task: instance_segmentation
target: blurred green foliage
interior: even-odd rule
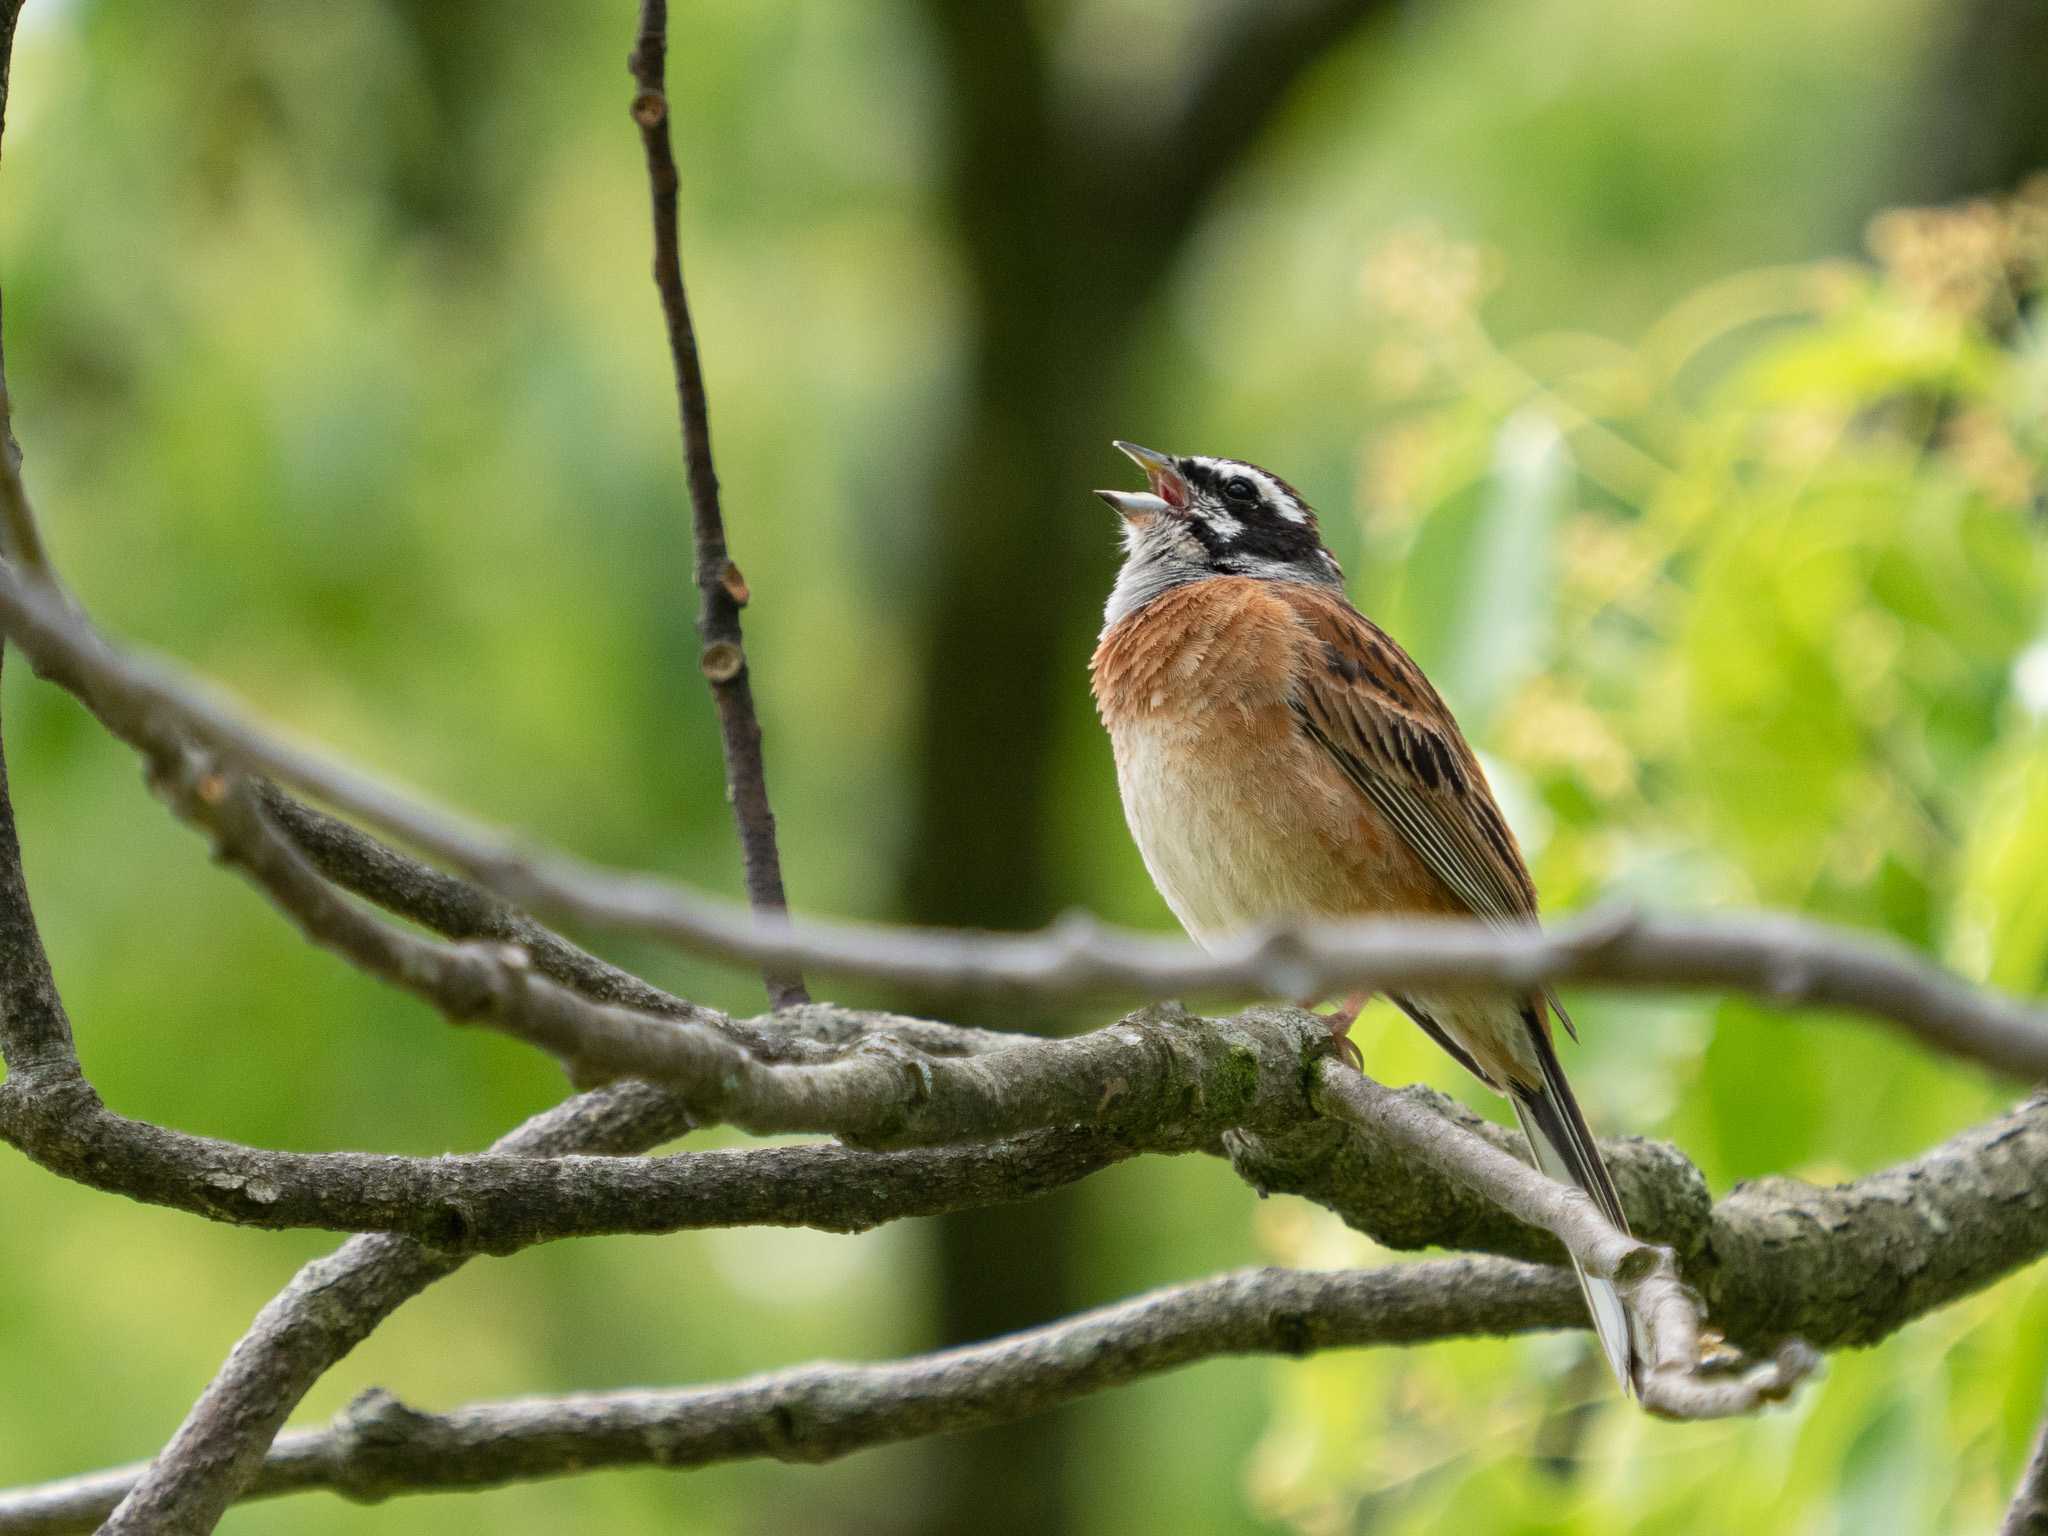
[[[1785,906],[1904,936],[1973,976],[2030,991],[2048,974],[2048,643],[2038,494],[2048,445],[2048,348],[2012,301],[2041,269],[2044,200],[1880,220],[1866,260],[1847,260],[1905,121],[1893,67],[1928,37],[1931,3],[1539,3],[1415,9],[1330,56],[1202,229],[1133,357],[1074,361],[1129,372],[1153,426],[1104,421],[1100,432],[1260,459],[1310,490],[1364,605],[1441,677],[1493,771],[1551,905]],[[627,7],[37,0],[16,50],[0,250],[17,421],[55,556],[106,622],[223,680],[267,714],[461,805],[600,857],[737,888],[713,727],[692,663],[682,488],[626,91]],[[684,8],[672,70],[692,279],[792,894],[801,908],[886,917],[910,774],[903,723],[920,662],[904,623],[933,461],[966,362],[930,50],[913,12],[716,0]],[[1750,1424],[1667,1427],[1620,1408],[1574,1338],[1203,1367],[1083,1405],[1076,1480],[1091,1529],[1608,1533],[1985,1529],[2006,1493],[2048,1374],[2048,1287],[2033,1273],[1848,1357],[1794,1407]],[[89,1070],[115,1108],[277,1147],[473,1148],[562,1092],[553,1069],[508,1042],[456,1032],[308,949],[151,802],[127,753],[17,665],[6,683],[7,741],[33,890]],[[854,1239],[764,1230],[575,1244],[477,1263],[397,1316],[308,1400],[311,1421],[375,1382],[427,1407],[524,1392],[711,1379],[819,1356],[883,1356],[932,1342],[928,1237],[907,1225]],[[0,1157],[0,1482],[139,1457],[158,1445],[250,1315],[327,1238],[229,1231],[66,1186]],[[1718,1188],[1766,1172],[1851,1177],[2004,1107],[2014,1089],[1861,1026],[1720,1001],[1582,997],[1573,1070],[1597,1126],[1678,1139]],[[892,1531],[914,1515],[932,1448],[910,1445],[828,1468],[620,1474],[365,1510],[317,1497],[239,1511],[227,1531]],[[1087,1186],[1082,1276],[1093,1301],[1239,1262],[1390,1262],[1314,1210],[1255,1200],[1212,1164],[1122,1167]],[[1066,756],[1067,901],[1159,927],[1076,675]],[[1042,8],[1075,80],[1143,81],[1204,9],[1080,2]],[[1378,1075],[1463,1087],[1418,1034],[1376,1012],[1359,1032]],[[621,957],[708,1003],[757,1008],[749,979],[630,948]],[[1112,543],[1083,486],[1045,486],[1046,538]],[[1140,24],[1161,32],[1150,60],[1114,46]]]

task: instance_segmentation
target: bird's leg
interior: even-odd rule
[[[1334,1048],[1341,1059],[1362,1073],[1364,1063],[1359,1047],[1349,1038],[1349,1031],[1361,1011],[1371,1000],[1374,994],[1369,991],[1357,991],[1347,995],[1344,1002],[1327,1014],[1321,1015],[1329,1030]],[[1323,998],[1304,1001],[1300,1006],[1310,1010]]]

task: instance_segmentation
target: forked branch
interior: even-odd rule
[[[364,1394],[325,1429],[281,1435],[241,1497],[252,1499],[325,1487],[358,1500],[494,1486],[601,1468],[646,1465],[678,1469],[748,1457],[816,1463],[889,1442],[1006,1422],[1137,1379],[1222,1355],[1305,1355],[1331,1348],[1414,1344],[1453,1337],[1512,1334],[1571,1324],[1580,1305],[1573,1282],[1559,1270],[1501,1260],[1465,1259],[1365,1271],[1308,1272],[1255,1268],[1175,1287],[986,1343],[882,1364],[812,1365],[700,1388],[600,1393],[475,1404],[443,1414],[421,1413],[380,1392]],[[89,1529],[134,1484],[142,1469],[130,1467],[0,1494],[0,1536],[45,1536]]]

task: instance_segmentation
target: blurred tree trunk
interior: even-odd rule
[[[1186,103],[1151,140],[1117,132],[1117,115],[1062,114],[1035,8],[1017,0],[926,0],[950,95],[951,199],[972,283],[976,333],[972,382],[953,441],[942,448],[924,586],[922,691],[913,758],[922,772],[900,879],[903,910],[916,921],[1002,928],[1042,924],[1062,903],[1048,876],[1058,724],[1086,685],[1084,665],[1112,570],[1112,532],[1086,492],[1118,472],[1107,439],[1140,431],[1117,411],[1125,345],[1215,189],[1255,142],[1295,79],[1324,51],[1392,0],[1247,0],[1190,81],[1159,80],[1157,89]],[[1069,1281],[1075,1195],[948,1218],[940,1227],[940,1282],[946,1343],[985,1338],[1057,1316],[1077,1303]],[[1070,1530],[1071,1415],[1056,1414],[946,1442],[922,1528],[990,1536]],[[998,1027],[1044,1029],[1048,1022],[1013,1013],[975,1021]]]
[[[1902,174],[1901,201],[1932,204],[2009,190],[2032,173],[2048,169],[2048,0],[1960,0],[1941,8],[1937,47],[1924,80],[1924,106],[1911,128],[1914,139]]]

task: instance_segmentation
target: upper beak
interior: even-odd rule
[[[1148,514],[1171,513],[1185,508],[1189,500],[1189,485],[1170,456],[1123,440],[1116,440],[1113,445],[1146,472],[1150,493],[1099,490],[1095,493],[1126,518]]]

